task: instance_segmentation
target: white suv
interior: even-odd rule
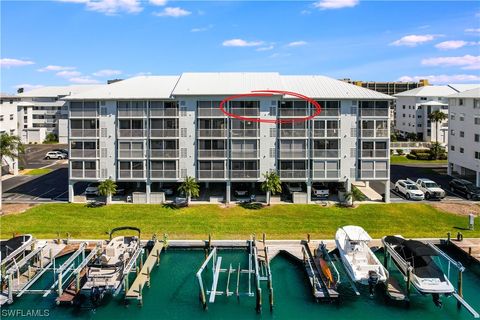
[[[404,195],[405,195],[406,199],[409,200],[423,200],[424,198],[424,193],[420,190],[418,188],[414,182],[410,180],[398,180],[395,185],[395,191]]]
[[[63,153],[56,151],[49,151],[51,152],[47,152],[45,156],[46,159],[65,159],[66,157],[67,156]]]
[[[419,178],[416,182],[417,187],[422,191],[423,191],[425,195],[425,199],[441,199],[445,198],[446,194],[446,193],[438,184],[433,181],[429,179],[423,178]]]

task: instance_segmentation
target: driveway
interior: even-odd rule
[[[68,145],[64,144],[44,144],[40,145],[26,145],[25,153],[19,160],[19,167],[23,167],[26,169],[31,169],[44,167],[54,162],[54,160],[47,160],[44,158],[46,153],[54,149],[68,149]]]

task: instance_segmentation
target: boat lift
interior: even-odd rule
[[[396,266],[406,277],[404,278],[406,286],[406,290],[401,289],[400,285],[390,276],[387,288],[387,295],[394,300],[401,300],[406,301],[407,305],[409,305],[411,290],[411,283],[412,281],[411,276],[413,269],[409,262],[407,262],[382,238],[382,242],[384,249],[384,266],[388,271],[389,261],[394,260]],[[463,273],[465,269],[460,262],[454,260],[432,243],[427,243],[427,245],[433,249],[438,255],[440,257],[447,261],[447,278],[450,278],[451,269],[454,268],[458,270],[458,285],[455,291],[452,295],[457,301],[457,307],[460,308],[464,306],[469,313],[475,318],[480,318],[480,316],[476,310],[472,307],[463,299],[462,286]]]

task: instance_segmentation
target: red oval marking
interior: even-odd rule
[[[226,116],[244,121],[271,123],[275,124],[280,123],[288,123],[305,122],[321,114],[321,105],[316,101],[304,95],[297,93],[288,91],[276,90],[256,90],[249,93],[241,94],[230,96],[221,101],[219,108]],[[313,114],[305,117],[297,118],[270,119],[252,118],[231,113],[225,110],[224,106],[226,102],[239,98],[248,97],[267,97],[272,96],[275,94],[284,94],[296,97],[308,102],[314,105],[316,112]]]

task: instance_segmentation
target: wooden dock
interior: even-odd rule
[[[450,239],[450,243],[454,245],[454,246],[462,251],[471,258],[478,262],[480,262],[480,238],[471,238],[467,239],[463,239],[462,241],[459,241],[455,239]]]
[[[145,285],[150,286],[150,280],[151,272],[155,266],[160,263],[160,255],[162,250],[164,246],[164,243],[157,240],[156,239],[153,247],[143,265],[140,271],[137,275],[133,283],[129,289],[128,286],[128,280],[126,280],[126,285],[125,289],[126,293],[125,298],[127,300],[133,299],[138,300],[139,304],[142,304],[143,296],[142,291]],[[128,274],[126,276],[128,279]]]

